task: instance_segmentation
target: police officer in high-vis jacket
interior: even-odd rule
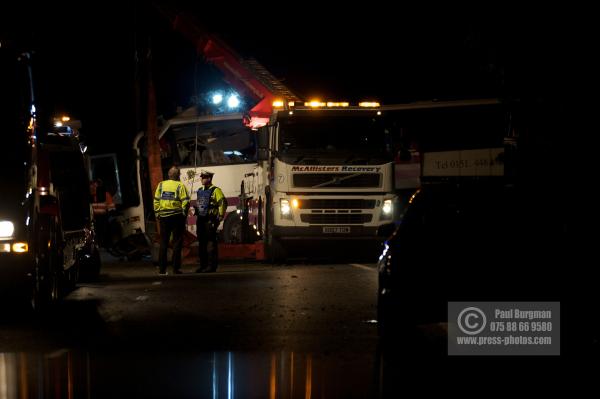
[[[227,206],[227,202],[221,189],[212,184],[212,178],[214,173],[202,169],[201,174],[202,185],[197,192],[197,205],[196,209],[197,223],[197,234],[199,245],[199,267],[196,271],[197,273],[206,272],[212,272],[216,271],[218,258],[217,229],[224,217]]]
[[[166,275],[167,261],[167,251],[169,240],[172,233],[173,236],[173,252],[172,261],[174,274],[181,274],[181,255],[187,214],[189,209],[190,201],[186,187],[180,181],[180,170],[173,165],[168,172],[168,180],[161,181],[156,189],[154,197],[154,210],[156,217],[160,224],[159,275]]]

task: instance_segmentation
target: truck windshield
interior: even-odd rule
[[[349,115],[318,115],[298,115],[280,122],[279,150],[282,156],[296,156],[300,154],[316,154],[323,158],[339,158],[350,159],[367,163],[374,158],[387,158],[389,151],[387,131],[383,122],[372,115],[357,114]]]
[[[256,151],[255,140],[253,131],[243,125],[241,120],[231,120],[177,125],[169,130],[165,136],[165,140],[175,141],[173,147],[177,149],[174,153],[174,162],[184,166],[226,165],[227,164],[252,163],[256,161]],[[196,145],[196,136],[198,140]]]

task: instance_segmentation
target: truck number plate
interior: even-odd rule
[[[350,227],[346,226],[347,227],[332,227],[327,226],[323,227],[323,233],[350,233]]]

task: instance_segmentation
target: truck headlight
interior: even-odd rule
[[[12,222],[8,221],[0,221],[0,239],[12,239],[13,237],[14,229],[14,225]]]
[[[387,216],[392,214],[393,210],[392,200],[385,200],[383,204],[383,209],[382,207],[383,213],[383,214]]]
[[[280,206],[281,216],[287,218],[291,217],[291,208],[289,200],[285,199],[281,199],[280,202]]]
[[[393,203],[391,199],[389,199],[383,201],[383,207],[382,205],[380,220],[391,220],[393,215]]]

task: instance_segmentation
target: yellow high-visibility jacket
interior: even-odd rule
[[[154,197],[154,211],[157,218],[166,217],[180,214],[187,215],[190,203],[189,195],[185,186],[180,181],[172,180],[165,180],[160,183],[156,189]]]

